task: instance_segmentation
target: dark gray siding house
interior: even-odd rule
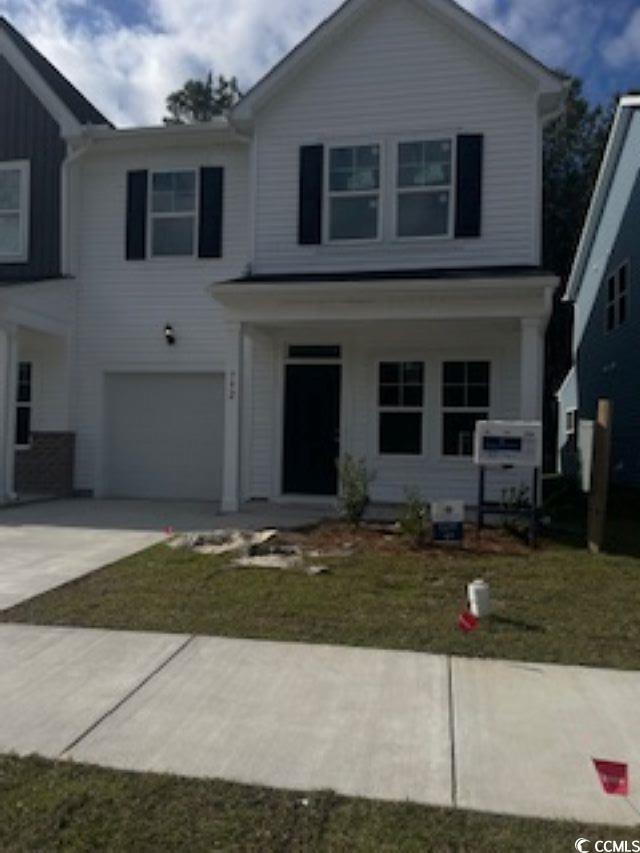
[[[67,494],[73,489],[74,437],[63,405],[50,412],[46,402],[60,398],[71,381],[67,371],[73,331],[74,282],[65,260],[66,236],[65,196],[69,194],[69,182],[65,165],[75,139],[86,125],[110,124],[6,19],[0,17],[0,447],[0,496]]]
[[[4,238],[0,232],[0,282],[28,282],[61,277],[61,175],[67,147],[59,124],[51,110],[32,89],[16,67],[16,53],[42,83],[42,91],[50,92],[52,101],[60,102],[80,126],[87,124],[108,124],[108,120],[100,113],[37,51],[4,18],[0,17],[0,136],[0,214],[3,226],[7,231]],[[23,213],[11,207],[19,194],[24,205],[24,223],[20,219]],[[14,240],[19,229],[19,247]],[[29,187],[20,187],[22,180]]]
[[[583,457],[586,452],[584,427],[582,443],[580,424],[595,420],[599,398],[609,399],[613,405],[612,481],[621,485],[640,487],[640,98],[632,96],[622,99],[570,281],[568,295],[575,303],[574,367],[559,394],[561,418],[559,457],[562,470],[567,474],[585,462]]]

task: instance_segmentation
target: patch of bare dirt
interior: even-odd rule
[[[406,556],[427,553],[431,556],[451,556],[457,554],[473,556],[492,555],[525,556],[531,553],[530,548],[519,538],[503,528],[486,528],[479,535],[474,525],[466,525],[463,545],[432,543],[431,538],[431,528],[427,528],[426,543],[418,549],[399,530],[396,525],[367,523],[355,528],[344,522],[327,521],[303,531],[294,531],[280,534],[283,541],[303,547],[306,552],[319,551],[318,556],[339,556],[360,551],[373,551],[385,554]]]

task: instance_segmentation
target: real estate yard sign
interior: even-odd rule
[[[433,529],[433,538],[434,542],[462,543],[464,534],[465,504],[461,501],[441,501],[431,503],[431,514]]]

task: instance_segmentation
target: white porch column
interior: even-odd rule
[[[528,421],[542,419],[543,385],[544,379],[544,328],[542,320],[537,318],[523,318],[521,322],[520,388],[521,397],[520,414],[521,419]]]
[[[14,484],[14,472],[15,450],[14,444],[15,422],[15,407],[17,371],[17,333],[15,327],[11,326],[0,327],[0,504],[15,499]]]
[[[241,422],[242,379],[243,365],[243,328],[241,323],[229,322],[226,326],[226,347],[227,367],[225,377],[225,408],[222,512],[234,512],[239,509],[241,498],[241,449],[242,445]]]

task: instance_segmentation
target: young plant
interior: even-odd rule
[[[338,466],[340,485],[340,492],[338,500],[338,508],[340,513],[350,524],[357,526],[361,523],[364,513],[370,501],[369,492],[369,487],[374,478],[374,474],[368,471],[364,459],[356,459],[349,454],[345,454],[338,462]]]
[[[401,515],[399,521],[401,531],[411,542],[414,547],[418,548],[424,546],[426,535],[427,507],[422,498],[419,491],[415,488],[407,488],[405,491],[406,501]]]

